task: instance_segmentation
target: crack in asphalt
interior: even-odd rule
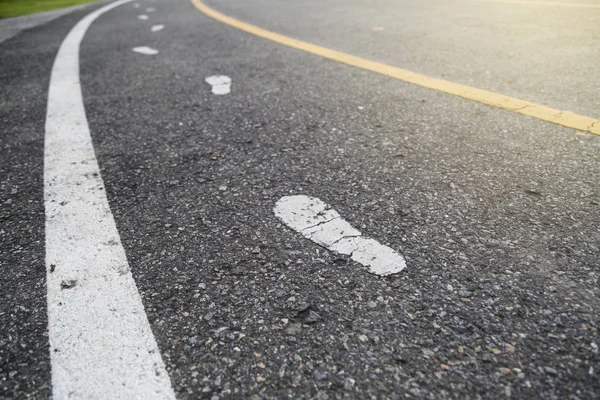
[[[511,109],[511,111],[515,112],[519,112],[527,108],[533,107],[530,105],[525,105],[523,106]]]
[[[340,218],[342,217],[338,215],[338,216],[335,217],[326,221],[322,221],[320,222],[305,228],[304,228],[299,231],[303,233],[307,230],[320,226]]]
[[[350,252],[349,256],[351,259],[356,251],[363,250],[364,252],[364,247],[363,245],[362,250],[361,247],[354,239],[353,241],[356,248]],[[358,237],[357,235],[356,237]]]
[[[364,236],[361,234],[357,234],[359,235],[346,235],[338,239],[333,242],[332,242],[330,246],[332,246],[341,241],[345,239],[356,238]]]

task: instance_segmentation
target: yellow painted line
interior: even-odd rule
[[[477,2],[494,3],[503,3],[523,5],[531,5],[554,6],[562,7],[585,8],[596,8],[600,9],[600,4],[580,3],[571,3],[547,1],[513,0],[472,0]]]
[[[571,128],[600,135],[600,119],[593,118],[555,109],[523,100],[472,87],[431,77],[327,48],[275,33],[241,21],[223,14],[207,6],[201,0],[191,0],[194,6],[208,16],[233,27],[252,34],[284,45],[346,64],[431,89],[443,92],[488,105],[518,113]]]

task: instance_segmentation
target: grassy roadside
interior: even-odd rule
[[[0,0],[0,18],[6,18],[45,11],[81,4],[92,2],[97,0]]]

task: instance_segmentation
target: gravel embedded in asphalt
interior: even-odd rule
[[[421,398],[488,397],[593,398],[599,390],[598,291],[600,196],[598,189],[600,138],[428,90],[331,62],[245,34],[203,16],[187,2],[164,1],[139,2],[156,8],[149,21],[137,21],[139,10],[128,4],[94,22],[81,46],[81,78],[86,110],[111,208],[150,322],[178,398]],[[2,323],[0,363],[0,397],[47,397],[49,388],[43,255],[42,137],[48,76],[59,41],[84,13],[77,13],[22,34],[0,45],[1,64],[12,66],[2,78],[2,109],[1,260],[4,273],[1,303]],[[322,198],[362,233],[403,252],[408,267],[396,276],[378,277],[345,256],[329,252],[284,226],[272,212],[277,199],[294,193]],[[214,96],[204,78],[223,74],[232,78],[231,94]],[[130,51],[137,46],[155,47],[160,53],[150,58]],[[151,34],[150,25],[164,23],[164,30]],[[335,35],[336,24],[321,28]]]

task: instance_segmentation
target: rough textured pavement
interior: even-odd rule
[[[145,22],[135,17],[143,12],[128,3],[95,21],[81,45],[81,78],[86,110],[109,201],[158,345],[178,398],[320,398],[506,398],[593,399],[600,393],[598,338],[600,280],[600,138],[440,93],[332,62],[243,33],[204,16],[185,0],[140,1],[141,7],[156,7]],[[243,20],[299,38],[428,74],[449,71],[441,77],[593,116],[598,109],[592,81],[598,62],[580,59],[581,78],[571,74],[548,80],[564,53],[533,40],[523,51],[540,61],[526,60],[517,52],[512,60],[534,88],[547,87],[553,97],[515,82],[513,92],[506,87],[508,61],[497,63],[461,40],[466,31],[480,28],[479,45],[500,53],[506,43],[491,36],[489,19],[499,18],[543,36],[546,28],[541,22],[538,31],[522,17],[523,9],[493,4],[454,1],[454,7],[431,1],[418,3],[379,1],[377,7],[339,1],[291,3],[282,1],[242,2],[219,0],[209,5]],[[0,398],[48,398],[51,388],[46,326],[44,253],[43,138],[47,88],[53,58],[64,35],[86,13],[84,9],[23,33],[0,44],[0,265]],[[398,275],[379,278],[345,256],[331,253],[284,226],[273,214],[273,206],[283,195],[304,194],[322,199],[365,234],[404,253],[408,267]],[[573,24],[571,12],[540,15],[563,28],[584,36],[594,22]],[[217,73],[232,77],[232,93],[214,97],[204,79]],[[457,46],[440,53],[432,43],[439,34]],[[445,16],[430,20],[439,30],[424,28],[413,14]],[[149,46],[161,51],[153,57],[131,52],[135,46]],[[371,27],[381,25],[389,39],[380,40]],[[150,33],[151,25],[165,24],[163,31]],[[474,24],[461,24],[467,11]],[[393,15],[405,18],[393,26]]]

